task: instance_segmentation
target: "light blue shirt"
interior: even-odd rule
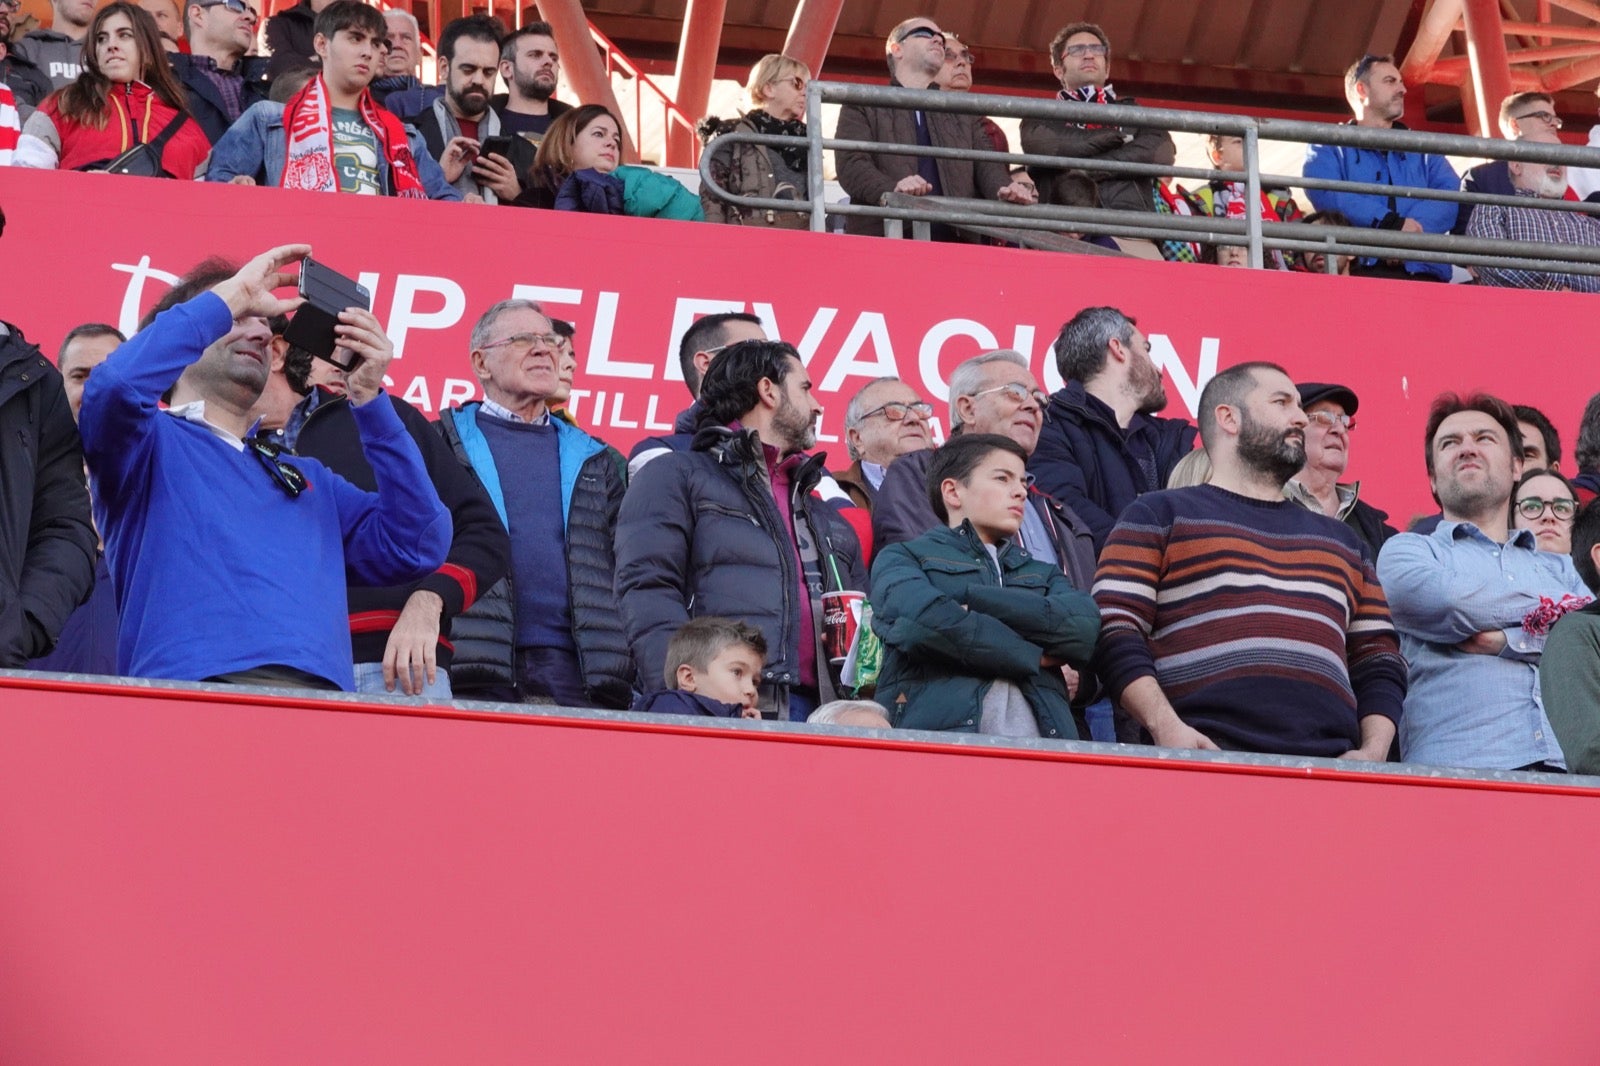
[[[1562,752],[1544,711],[1537,672],[1545,639],[1523,631],[1521,621],[1545,596],[1556,601],[1566,594],[1589,595],[1568,556],[1538,550],[1532,532],[1516,529],[1504,545],[1494,542],[1473,524],[1444,521],[1430,534],[1402,533],[1390,539],[1381,549],[1376,567],[1410,672],[1399,736],[1403,761],[1449,767],[1506,770],[1541,762],[1565,767]],[[1501,631],[1507,644],[1499,656],[1465,653],[1454,646],[1479,632]]]

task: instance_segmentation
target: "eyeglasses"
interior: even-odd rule
[[[1517,512],[1525,519],[1534,520],[1539,519],[1548,508],[1559,521],[1571,521],[1577,512],[1577,502],[1571,498],[1544,499],[1537,497],[1527,497],[1516,501]]]
[[[20,0],[0,0],[0,12],[8,13],[17,11],[20,7]]]
[[[899,422],[905,420],[910,414],[924,420],[931,417],[934,409],[932,404],[921,401],[911,403],[889,402],[860,416],[862,420],[882,414],[888,422]]]
[[[194,5],[204,8],[222,6],[236,15],[247,15],[254,21],[259,21],[258,12],[243,0],[210,0]],[[0,0],[1,4],[5,0]]]
[[[902,43],[910,38],[921,37],[939,41],[942,45],[946,39],[944,34],[935,28],[924,26],[918,26],[904,31],[895,39],[897,43]]]
[[[1074,58],[1081,58],[1089,56],[1098,57],[1104,57],[1110,52],[1107,44],[1096,44],[1081,44],[1071,45],[1065,48],[1064,55]]]
[[[1564,126],[1561,118],[1551,111],[1537,111],[1513,117],[1515,121],[1525,121],[1531,119],[1536,119],[1555,129],[1560,129]]]
[[[290,499],[296,499],[307,486],[307,480],[302,471],[279,458],[280,448],[266,441],[252,438],[245,442],[267,470],[269,474]]]
[[[1003,392],[1007,398],[1020,405],[1032,400],[1041,410],[1045,408],[1049,401],[1049,394],[1037,389],[1031,389],[1020,383],[1012,382],[972,394],[973,399],[996,392]]]
[[[559,350],[562,344],[560,335],[553,333],[519,333],[500,340],[487,343],[481,346],[479,350],[488,350],[496,347],[507,346],[516,354],[524,353],[537,347],[549,350]]]
[[[1353,417],[1342,412],[1318,411],[1314,412],[1307,412],[1307,419],[1329,428],[1337,426],[1347,431],[1352,431],[1357,427]]]

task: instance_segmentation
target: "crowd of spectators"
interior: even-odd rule
[[[522,298],[481,309],[464,355],[485,396],[428,421],[381,386],[394,347],[375,315],[356,308],[339,315],[334,357],[316,358],[288,338],[299,299],[280,296],[309,249],[288,244],[241,264],[206,261],[172,287],[131,338],[95,322],[71,330],[51,365],[17,327],[0,321],[0,431],[23,442],[0,458],[0,665],[158,679],[784,720],[1542,772],[1600,771],[1600,553],[1600,395],[1585,410],[1571,479],[1548,416],[1485,394],[1436,398],[1424,434],[1423,472],[1441,509],[1400,533],[1349,474],[1359,396],[1341,383],[1299,382],[1270,362],[1230,366],[1204,385],[1197,426],[1160,414],[1168,400],[1144,330],[1117,307],[1083,307],[1063,324],[1052,348],[1064,387],[1048,395],[1018,351],[982,352],[950,374],[947,442],[932,435],[933,403],[893,376],[867,382],[845,409],[847,466],[815,450],[819,406],[801,353],[743,313],[705,315],[684,334],[678,357],[691,401],[668,436],[644,441],[626,458],[565,415],[577,365],[572,327]],[[553,100],[559,58],[542,23],[507,36],[481,15],[453,22],[440,41],[437,90],[415,79],[415,23],[349,0],[292,8],[270,36],[287,55],[274,79],[248,57],[249,0],[190,4],[180,23],[191,50],[169,66],[157,17],[121,0],[83,16],[92,50],[27,116],[14,151],[21,160],[123,160],[153,147],[159,169],[207,170],[208,180],[671,217],[700,217],[703,205],[668,176],[621,164],[621,126],[604,107]],[[855,152],[840,163],[861,189],[1056,202],[1063,182],[983,162]],[[971,52],[923,17],[892,33],[886,54],[893,84],[970,89]],[[847,107],[840,122],[851,138],[992,148],[994,131],[970,116]],[[1109,43],[1097,26],[1066,27],[1050,48],[1063,97],[1109,105]],[[809,71],[770,56],[751,74],[752,111],[727,128],[793,133]],[[1171,140],[1090,126],[1023,133],[1048,154],[1171,161]],[[1440,233],[1451,225],[1437,203],[1342,196],[1321,205],[1323,218]],[[1405,89],[1390,61],[1367,56],[1348,79],[1358,122],[1394,124]],[[1294,217],[1285,198],[1223,182],[1180,198],[1189,214]],[[763,196],[805,183],[805,158],[729,153],[728,180]],[[1469,179],[1536,196],[1568,195],[1562,168],[1514,164]],[[1095,200],[1157,212],[1162,182],[1089,175]],[[1404,182],[1368,158],[1314,147],[1308,169]],[[1554,135],[1527,93],[1507,103],[1508,129],[1530,140]],[[783,211],[747,215],[708,196],[703,209],[739,225],[792,225]],[[1407,278],[1433,276],[1432,263],[1354,263],[1353,271]],[[1466,228],[1523,225],[1514,206],[1473,211]],[[1210,144],[1218,167],[1238,165],[1236,137]],[[1449,170],[1443,159],[1413,158],[1424,177]]]
[[[437,85],[423,84],[418,21],[403,9],[380,11],[353,0],[304,0],[269,19],[262,35],[255,0],[206,0],[178,8],[174,0],[119,1],[95,11],[89,0],[52,0],[52,25],[10,40],[16,0],[0,0],[0,165],[120,172],[237,183],[796,229],[809,225],[808,211],[744,204],[703,187],[698,198],[668,174],[623,162],[625,132],[619,118],[600,103],[556,100],[561,61],[549,24],[534,21],[510,33],[491,15],[468,15],[444,25],[437,40]],[[1600,247],[1600,221],[1590,214],[1515,206],[1486,206],[1311,188],[1304,195],[1317,210],[1305,216],[1288,188],[1264,188],[1254,205],[1237,173],[1246,167],[1242,137],[1211,134],[1206,153],[1220,177],[1190,189],[1172,179],[1099,170],[1096,161],[1168,166],[1177,158],[1171,135],[1156,128],[1029,118],[1019,128],[1022,152],[1061,158],[1061,166],[1012,167],[998,161],[843,149],[835,158],[839,183],[851,204],[886,205],[892,193],[1215,218],[1297,222]],[[804,137],[808,66],[785,55],[767,55],[753,66],[746,87],[750,109],[732,119],[706,118],[699,127],[715,185],[735,197],[808,200],[811,161],[806,145],[731,144],[726,133]],[[1460,178],[1441,155],[1312,144],[1303,163],[1306,177],[1553,199],[1600,197],[1600,172],[1507,162],[1484,163]],[[991,153],[1011,150],[1006,133],[987,117],[847,104],[834,131],[838,139]],[[1270,251],[1267,268],[1589,292],[1600,288],[1589,275],[1485,266],[1467,270],[1432,261]],[[970,93],[976,56],[970,45],[921,15],[897,24],[884,42],[889,85]],[[1111,80],[1113,44],[1100,25],[1078,21],[1059,30],[1047,48],[1062,101],[1137,107]],[[1355,126],[1402,130],[1406,87],[1392,57],[1368,53],[1346,71],[1346,93]],[[1069,234],[1105,248],[1177,261],[1248,266],[1243,245]],[[1506,139],[1556,142],[1561,124],[1548,94],[1522,91],[1504,100],[1499,124]],[[932,240],[996,241],[935,220]],[[844,231],[881,236],[879,218],[849,214]]]

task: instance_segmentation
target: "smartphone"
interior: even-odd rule
[[[291,319],[283,335],[291,344],[346,371],[353,370],[356,360],[341,362],[335,356],[337,345],[334,331],[341,312],[352,307],[370,310],[371,296],[367,289],[352,279],[308,257],[302,262],[299,276],[298,291],[305,301]]]
[[[483,139],[480,155],[494,154],[508,160],[511,148],[512,138],[508,135],[493,135]]]

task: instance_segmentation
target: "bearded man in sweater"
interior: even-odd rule
[[[1305,464],[1305,418],[1295,385],[1280,367],[1258,361],[1233,367],[1213,377],[1201,395],[1199,430],[1214,467],[1209,485],[1144,494],[1125,508],[1101,555],[1093,594],[1103,616],[1096,666],[1118,703],[1139,722],[1159,746],[1384,761],[1402,712],[1408,674],[1382,590],[1354,532],[1344,524],[1283,499],[1283,485]]]

